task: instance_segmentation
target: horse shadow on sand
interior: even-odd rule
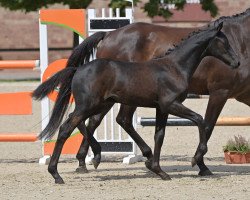
[[[226,164],[223,157],[216,157],[206,158],[205,160],[208,165],[209,169],[215,174],[211,176],[198,176],[199,168],[196,166],[192,168],[190,162],[192,157],[176,155],[171,156],[162,156],[161,160],[163,164],[161,166],[164,171],[170,175],[172,179],[192,178],[197,179],[201,181],[209,179],[218,179],[229,176],[236,175],[250,175],[250,164],[236,165]],[[150,171],[143,165],[138,167],[138,166],[128,165],[124,165],[124,167],[118,168],[100,168],[96,170],[92,169],[91,165],[88,166],[89,172],[88,178],[92,177],[91,178],[92,181],[122,180],[152,178],[157,178],[160,180],[162,179]],[[78,174],[75,172],[62,172],[62,174]],[[176,162],[181,161],[181,165]],[[168,161],[172,163],[168,165]],[[93,176],[89,176],[92,172]],[[120,160],[115,162],[121,162]],[[173,164],[174,161],[176,164]],[[216,164],[213,163],[216,162]]]

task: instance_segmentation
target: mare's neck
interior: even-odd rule
[[[250,50],[250,40],[249,36],[250,32],[250,11],[249,14],[247,14],[243,16],[238,19],[230,19],[225,22],[227,23],[224,23],[224,30],[223,30],[227,37],[230,43],[230,44],[236,52],[237,52],[241,59],[248,59]]]

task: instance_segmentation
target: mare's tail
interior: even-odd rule
[[[97,46],[100,41],[103,40],[106,35],[107,32],[97,32],[87,38],[80,44],[74,49],[68,60],[67,66],[65,67],[77,67],[81,64],[83,64],[89,62],[91,56],[93,56],[94,52],[94,48],[95,50]]]
[[[60,85],[60,89],[51,116],[48,124],[43,131],[39,134],[38,138],[41,139],[48,139],[52,137],[53,136],[60,125],[68,106],[71,94],[71,83],[74,75],[77,69],[78,68],[72,67],[68,67],[58,72],[46,81],[38,86],[38,88],[32,93],[32,97],[39,100],[43,99],[46,95],[54,90],[56,86]]]

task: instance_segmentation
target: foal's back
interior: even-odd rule
[[[79,67],[72,81],[72,89],[75,99],[80,99],[83,95],[89,98],[88,95],[93,96],[97,99],[98,102],[106,100],[116,102],[149,107],[154,107],[158,97],[159,91],[158,87],[166,82],[166,86],[170,86],[177,76],[178,71],[171,64],[171,60],[166,57],[163,63],[163,59],[157,59],[144,62],[133,62],[117,61],[106,59],[97,59],[87,64],[83,67]],[[168,60],[169,66],[165,64]],[[176,83],[172,86],[175,87]],[[159,81],[164,81],[160,83]]]

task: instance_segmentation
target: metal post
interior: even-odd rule
[[[41,24],[40,19],[39,22],[39,28],[40,40],[39,38],[40,46],[40,63],[41,75],[41,79],[42,81],[43,74],[46,69],[48,65],[48,50],[47,33],[47,25]],[[48,123],[49,121],[49,100],[46,96],[41,102],[42,118],[42,129],[44,129]]]

